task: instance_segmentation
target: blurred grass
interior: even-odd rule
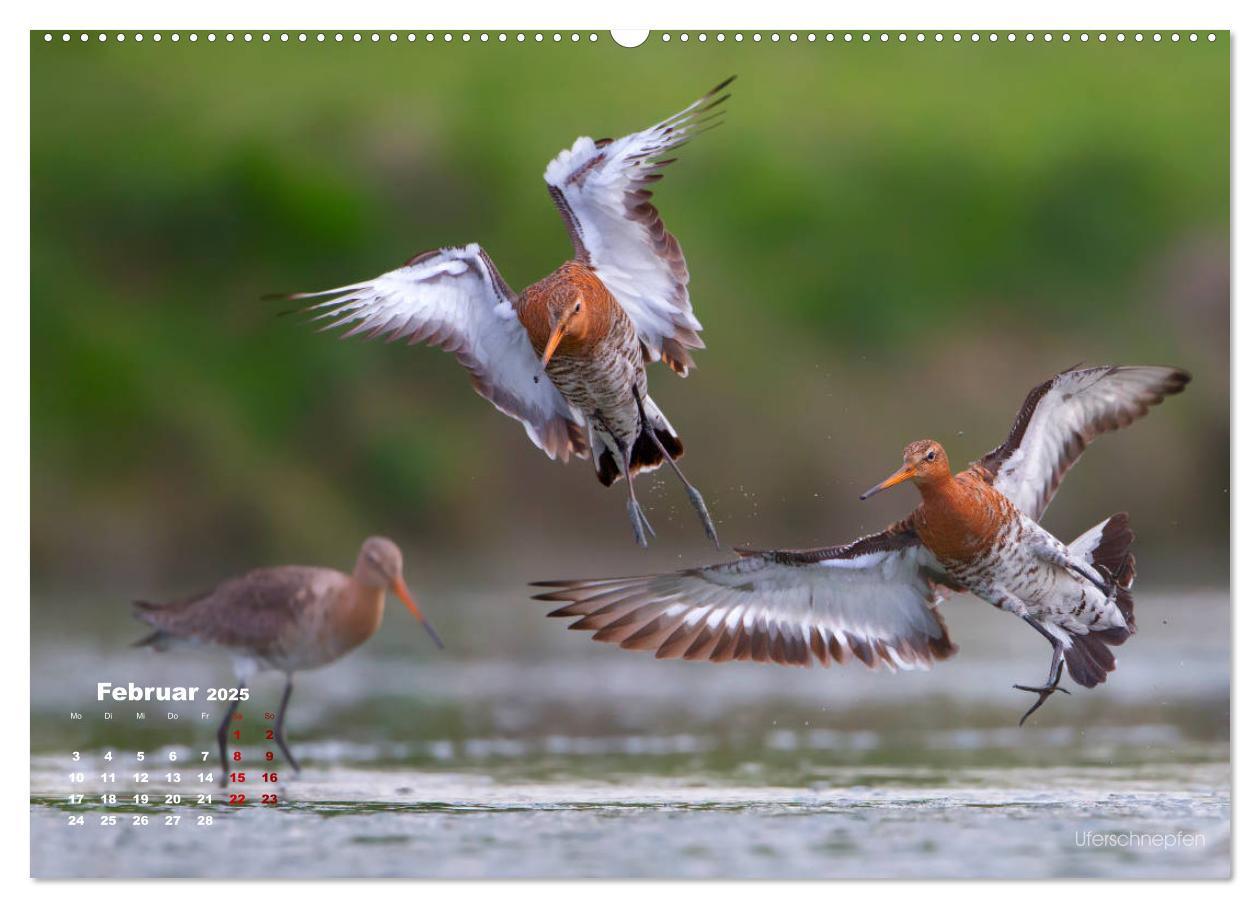
[[[389,532],[430,563],[464,557],[493,569],[572,572],[613,556],[638,569],[619,495],[599,489],[585,465],[550,465],[515,426],[473,395],[459,366],[438,351],[334,341],[258,298],[267,291],[318,288],[380,273],[425,247],[479,240],[518,290],[567,257],[570,247],[540,181],[545,162],[578,135],[619,135],[663,118],[729,74],[739,74],[724,126],[684,148],[656,195],[666,222],[683,243],[708,347],[686,383],[656,370],[652,391],[687,441],[689,474],[705,491],[727,543],[817,545],[881,526],[910,507],[909,495],[859,507],[853,495],[889,470],[905,441],[932,434],[946,442],[959,467],[999,441],[1027,388],[1075,361],[1177,362],[1197,373],[1189,393],[1087,456],[1051,513],[1051,528],[1068,537],[1113,510],[1131,509],[1143,548],[1171,578],[1222,583],[1228,542],[1229,42],[1182,44],[678,44],[465,44],[50,44],[32,36],[32,566],[36,587],[160,585],[175,592],[189,581],[276,560],[347,564],[363,534]],[[710,555],[675,485],[653,482],[658,566]]]

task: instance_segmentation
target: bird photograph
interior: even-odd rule
[[[29,395],[29,498],[16,554],[29,562],[29,875],[37,879],[532,881],[619,881],[1222,880],[1236,872],[1235,590],[1238,457],[1232,419],[1248,410],[1232,381],[1246,342],[1233,332],[1232,33],[1220,30],[471,29],[389,28],[41,29],[28,34],[29,191],[14,208],[29,239]]]
[[[415,601],[403,577],[403,556],[396,543],[384,537],[370,537],[362,544],[352,574],[325,567],[284,566],[260,568],[222,582],[205,594],[164,603],[135,602],[135,618],[155,629],[133,645],[161,652],[201,646],[219,649],[231,658],[236,682],[243,687],[260,669],[281,672],[286,680],[274,723],[274,740],[293,771],[301,771],[284,738],[284,722],[296,672],[317,669],[339,659],[369,640],[381,627],[387,591],[397,596],[441,650],[445,645]],[[216,734],[222,773],[220,784],[227,785],[227,734],[238,703],[230,701]]]
[[[1020,719],[1020,725],[1058,690],[1065,665],[1074,681],[1087,689],[1100,684],[1117,665],[1112,650],[1136,631],[1133,585],[1135,568],[1128,514],[1114,514],[1065,545],[1038,523],[1068,471],[1097,435],[1129,425],[1167,397],[1181,392],[1191,378],[1184,370],[1169,367],[1107,366],[1064,371],[1031,390],[1004,442],[955,476],[943,445],[929,438],[906,445],[901,468],[860,496],[863,500],[908,480],[917,487],[922,501],[910,516],[883,531],[840,546],[806,550],[743,550],[739,561],[662,575],[587,581],[541,581],[535,585],[558,588],[534,598],[569,603],[549,613],[554,617],[579,617],[569,628],[595,631],[593,639],[670,658],[711,661],[748,660],[801,666],[859,661],[870,667],[925,668],[956,653],[938,606],[950,592],[968,592],[1026,622],[1053,646],[1048,678],[1040,685],[1014,685],[1038,697]]]
[[[648,393],[645,364],[661,361],[683,378],[694,364],[690,351],[704,346],[688,292],[689,270],[677,239],[666,229],[648,188],[664,177],[663,168],[675,159],[663,157],[719,123],[731,77],[679,112],[646,129],[615,139],[580,138],[546,165],[546,187],[573,244],[573,258],[517,295],[505,282],[487,252],[476,243],[421,252],[400,268],[370,280],[325,291],[289,294],[290,301],[324,298],[306,308],[344,337],[367,336],[431,345],[452,353],[471,376],[474,389],[502,412],[522,423],[531,441],[552,459],[590,458],[604,487],[625,478],[628,514],[636,542],[645,547],[654,531],[635,495],[633,477],[667,464],[683,486],[708,538],[718,544],[717,534],[701,493],[687,480],[677,463],[685,451],[680,437]]]

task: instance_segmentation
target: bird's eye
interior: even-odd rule
[[[936,456],[935,450],[930,450],[927,454],[925,459],[930,462],[934,461]]]
[[[582,308],[582,304],[580,302],[575,305],[574,310],[573,310],[575,314],[580,312]]]

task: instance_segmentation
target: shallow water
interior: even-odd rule
[[[33,797],[32,834],[39,844],[31,868],[36,876],[209,876],[640,877],[1225,877],[1230,867],[1228,772],[1224,763],[1210,762],[1187,767],[975,769],[940,774],[920,769],[873,766],[825,773],[830,778],[803,786],[759,785],[757,766],[744,767],[746,782],[697,776],[613,774],[601,782],[580,778],[527,781],[483,773],[420,772],[402,767],[363,769],[344,766],[314,770],[283,787],[281,807],[216,808],[214,827],[75,829],[64,825],[68,810],[53,795]],[[1186,836],[1175,848],[1152,840],[1085,848],[1080,837],[1092,833]],[[36,772],[36,791],[56,788]]]
[[[282,766],[279,786],[254,780],[264,754],[262,710],[275,707],[276,679],[259,679],[241,724],[246,806],[167,807],[160,796],[189,788],[152,782],[150,807],[66,804],[68,753],[78,749],[87,778],[112,769],[122,778],[139,767],[133,753],[175,754],[173,765],[199,769],[219,716],[104,720],[91,695],[96,681],[224,684],[223,664],[205,656],[166,658],[122,647],[128,626],[91,638],[42,637],[33,648],[32,872],[35,876],[742,877],[1225,877],[1231,869],[1228,602],[1223,594],[1144,596],[1141,634],[1120,650],[1121,668],[1101,688],[1055,697],[1023,729],[1015,725],[1029,698],[1008,686],[1044,672],[1044,648],[988,611],[960,606],[948,613],[960,655],[930,672],[894,674],[849,668],[807,671],[750,665],[672,664],[596,646],[527,611],[513,614],[512,646],[478,646],[482,602],[465,602],[470,620],[449,635],[462,658],[430,657],[408,624],[396,620],[361,653],[298,681],[289,738],[306,771],[296,779]],[[122,781],[89,789],[129,795],[134,789]],[[278,805],[259,806],[258,795],[278,789]],[[1100,844],[1090,834],[1121,836]],[[162,825],[179,811],[180,826]]]

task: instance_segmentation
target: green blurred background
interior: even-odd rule
[[[805,546],[843,541],[900,517],[915,501],[910,491],[859,504],[855,495],[893,468],[906,441],[929,435],[944,441],[959,468],[1001,440],[1026,390],[1076,361],[1178,363],[1196,374],[1187,393],[1089,452],[1048,514],[1048,526],[1066,539],[1115,510],[1132,511],[1144,577],[1167,586],[1227,586],[1229,439],[1229,39],[1212,43],[813,43],[649,43],[632,51],[601,40],[553,43],[261,43],[47,43],[32,36],[32,580],[37,597],[78,590],[115,617],[129,597],[174,595],[259,563],[351,564],[361,537],[379,531],[403,542],[416,588],[662,568],[713,558],[678,486],[659,473],[643,489],[659,538],[648,554],[633,547],[620,488],[602,490],[587,463],[551,464],[516,425],[474,395],[455,360],[437,350],[333,339],[260,298],[267,292],[330,287],[387,271],[421,249],[479,240],[518,290],[559,264],[571,251],[540,177],[546,162],[579,135],[620,135],[659,120],[735,72],[725,125],[682,149],[655,199],[690,263],[692,297],[708,346],[685,382],[655,367],[652,392],[689,445],[685,468],[705,493],[726,544]]]

